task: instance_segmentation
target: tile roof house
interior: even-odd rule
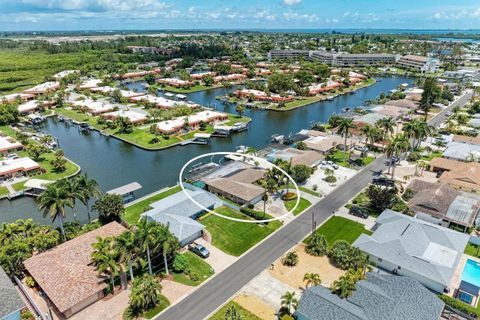
[[[99,276],[91,262],[92,244],[96,242],[97,237],[103,237],[117,236],[128,229],[116,222],[112,222],[59,245],[52,249],[37,255],[35,255],[25,261],[24,265],[27,271],[34,279],[37,284],[45,293],[56,308],[64,317],[68,318],[79,311],[101,299],[104,295],[103,290],[106,288],[105,279]]]
[[[1,267],[0,270],[0,320],[17,320],[21,319],[21,311],[25,306],[23,301],[14,285],[8,276]]]
[[[231,200],[232,201],[242,205],[245,204],[254,204],[261,200],[262,196],[265,192],[263,187],[253,184],[264,176],[266,170],[259,168],[251,168],[245,168],[223,176],[210,179],[206,179],[202,180],[205,185],[207,190],[215,194],[218,194]]]
[[[465,229],[472,226],[475,222],[477,216],[480,209],[480,197],[459,191],[451,187],[446,182],[435,183],[431,183],[415,179],[407,186],[412,190],[414,194],[413,198],[409,201],[408,206],[416,213],[416,217],[430,222],[447,226],[451,224],[461,226]]]
[[[434,158],[430,163],[431,170],[437,172],[441,172],[439,179],[440,182],[445,182],[455,188],[465,191],[477,193],[480,193],[480,163],[476,162],[464,162],[442,158]]]
[[[434,294],[421,285],[417,280],[407,277],[371,273],[367,273],[367,278],[356,283],[356,289],[349,298],[342,299],[325,287],[315,286],[307,288],[300,299],[295,315],[297,320],[418,320],[439,320],[445,304]]]
[[[311,167],[315,167],[325,158],[321,153],[314,151],[307,151],[291,148],[287,148],[282,150],[277,150],[267,155],[267,160],[273,162],[278,159],[286,161],[290,161],[294,165],[305,165]]]
[[[192,242],[201,237],[204,229],[203,225],[195,220],[206,211],[201,208],[187,197],[185,193],[180,191],[166,198],[160,200],[150,205],[151,209],[141,215],[151,221],[156,221],[161,224],[168,225],[171,232],[176,236],[182,247]],[[207,192],[200,189],[190,190],[185,191],[197,202],[210,210],[217,206],[219,202],[215,197]]]
[[[408,276],[417,280],[426,287],[436,292],[443,292],[451,287],[455,271],[459,263],[470,237],[465,234],[418,219],[387,209],[378,218],[374,227],[374,232],[371,236],[363,234],[352,244],[368,254],[371,260],[381,269],[400,275]]]

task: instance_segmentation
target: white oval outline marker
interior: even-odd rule
[[[294,212],[298,206],[300,202],[300,191],[297,184],[290,175],[278,166],[260,157],[232,152],[213,152],[211,153],[203,154],[193,158],[184,165],[180,171],[179,176],[179,183],[182,190],[189,199],[199,207],[202,209],[219,217],[234,221],[240,222],[255,223],[262,223],[274,221],[279,220]],[[294,185],[297,194],[297,198],[296,202],[294,206],[290,211],[279,217],[275,218],[260,220],[252,220],[240,219],[226,216],[218,213],[205,207],[199,203],[190,196],[186,190],[183,183],[182,176],[183,178],[183,173],[187,166],[193,162],[204,157],[210,156],[214,156],[217,155],[233,155],[252,159],[261,163],[267,163],[277,169],[285,175]]]

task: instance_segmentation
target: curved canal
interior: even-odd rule
[[[249,130],[234,134],[228,138],[214,138],[209,145],[195,145],[179,146],[159,151],[145,151],[111,137],[106,137],[94,131],[91,135],[82,135],[75,126],[68,127],[54,119],[49,119],[43,130],[58,138],[59,143],[66,156],[81,166],[82,170],[99,183],[101,190],[106,191],[134,181],[139,182],[143,188],[135,193],[138,197],[176,183],[181,166],[195,156],[209,152],[222,151],[233,151],[239,144],[259,148],[267,144],[274,133],[288,135],[306,128],[314,122],[326,122],[331,114],[340,113],[343,108],[361,106],[365,100],[376,98],[382,92],[386,93],[404,83],[412,84],[414,79],[401,76],[381,78],[374,84],[366,88],[360,89],[354,94],[341,95],[330,101],[324,101],[294,110],[286,112],[263,111],[246,109],[244,114],[252,119]],[[0,214],[2,223],[31,217],[42,223],[49,223],[50,219],[41,217],[32,198],[24,197],[12,201],[0,200]],[[225,89],[219,88],[188,94],[188,99],[205,106],[213,104],[218,110],[235,113],[235,106],[225,106],[214,98],[225,93]],[[86,221],[86,215],[79,213],[80,221]],[[79,206],[77,212],[86,210]]]

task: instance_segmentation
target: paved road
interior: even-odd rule
[[[312,219],[316,222],[317,226],[327,219],[336,211],[367,186],[374,176],[386,169],[385,157],[381,156],[353,177],[294,220],[279,230],[266,240],[193,293],[154,319],[159,320],[195,320],[204,319],[229,299],[251,280],[292,247],[303,240],[312,230]],[[430,125],[437,126],[445,120],[447,112],[457,106],[462,106],[467,103],[472,94],[467,94],[437,115],[429,121]]]
[[[312,231],[312,214],[317,226],[331,216],[333,212],[337,210],[363,189],[380,171],[385,169],[385,157],[381,156],[353,177],[294,220],[282,228],[261,244],[245,255],[232,265],[189,296],[156,318],[160,320],[196,320],[203,319],[226,301],[257,275],[292,247],[303,240]]]
[[[464,95],[453,103],[448,107],[443,110],[434,117],[428,121],[429,125],[436,127],[440,125],[442,123],[448,118],[447,113],[452,111],[453,108],[457,106],[461,107],[465,105],[472,97],[473,93],[474,92],[470,90]]]

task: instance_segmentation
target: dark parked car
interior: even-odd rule
[[[391,179],[380,177],[382,178],[375,178],[372,180],[372,184],[378,185],[391,187],[395,186],[395,181]]]
[[[208,258],[210,253],[209,250],[200,244],[193,242],[193,243],[189,245],[189,250],[201,257],[205,259],[206,258]]]
[[[349,213],[349,214],[365,219],[369,217],[368,211],[363,208],[355,206],[354,206],[350,208]]]

